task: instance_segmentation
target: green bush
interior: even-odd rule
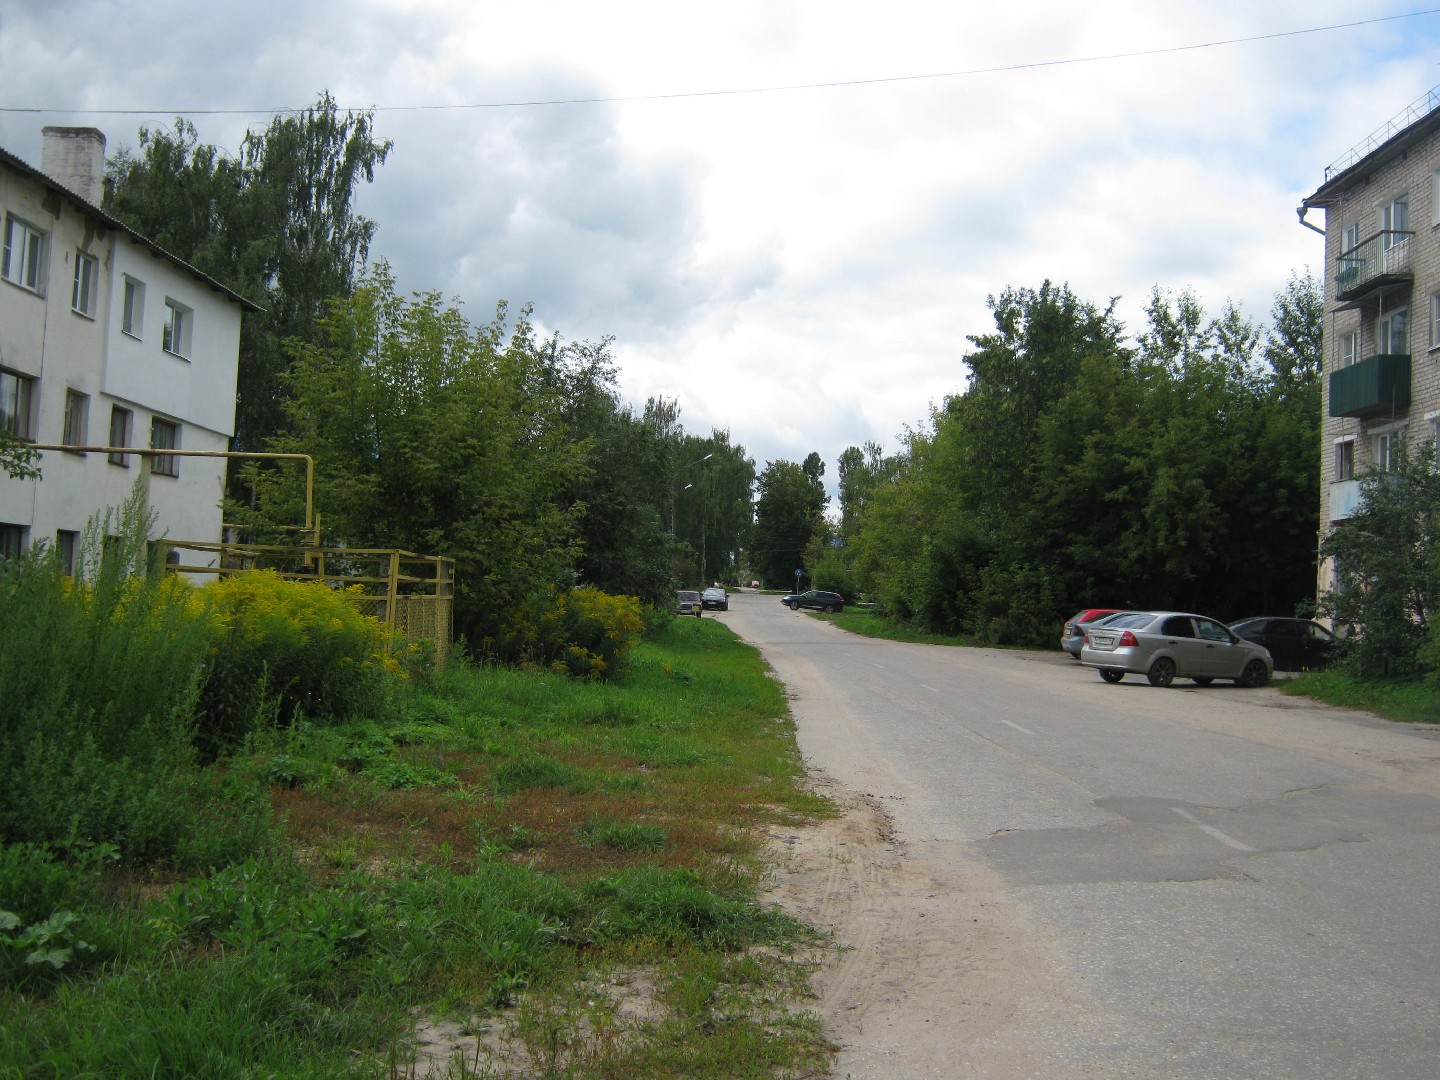
[[[150,520],[142,502],[133,495],[125,508],[87,526],[74,579],[66,576],[55,553],[39,547],[0,571],[0,797],[0,842],[46,844],[80,841],[115,844],[127,861],[145,862],[170,854],[189,825],[184,812],[194,775],[191,722],[208,641],[208,620],[186,583],[147,566],[146,536]]]
[[[502,658],[531,667],[544,668],[582,678],[607,679],[617,673],[645,630],[645,618],[637,598],[610,595],[592,587],[534,595],[510,616],[501,646]]]
[[[383,624],[359,612],[352,595],[316,583],[287,581],[270,571],[232,575],[201,588],[217,628],[201,695],[198,741],[203,752],[212,755],[238,744],[257,724],[267,719],[286,726],[302,715],[314,719],[381,716],[393,682],[402,677],[399,662],[389,655],[389,641]]]

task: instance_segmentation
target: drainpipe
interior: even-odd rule
[[[1309,208],[1307,204],[1302,203],[1297,209],[1297,215],[1299,219],[1299,224],[1322,235],[1326,235],[1325,229],[1314,225],[1306,220],[1306,214]]]

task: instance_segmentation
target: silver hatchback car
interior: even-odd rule
[[[1087,630],[1085,643],[1080,652],[1081,664],[1097,668],[1104,681],[1117,683],[1127,674],[1144,674],[1153,686],[1168,687],[1176,677],[1187,678],[1200,685],[1207,685],[1218,678],[1233,680],[1238,686],[1257,687],[1265,685],[1274,670],[1271,655],[1264,647],[1236,636],[1222,623],[1200,615],[1176,612],[1143,612],[1129,614]]]

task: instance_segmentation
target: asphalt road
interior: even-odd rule
[[[1055,991],[1047,1007],[1014,1009],[1003,1038],[1018,1065],[985,1067],[985,1048],[968,1044],[952,994],[936,1000],[934,1022],[952,1032],[953,1052],[906,1067],[906,1050],[851,1048],[840,1075],[1001,1075],[1436,1080],[1440,1066],[1440,730],[1384,722],[1262,689],[1178,684],[1162,691],[1132,677],[1111,686],[1061,653],[907,645],[850,636],[808,615],[789,612],[772,596],[733,594],[731,611],[718,615],[762,651],[791,692],[806,764],[884,803],[909,860],[992,879],[1009,925],[1026,928],[1010,947],[1039,952]]]

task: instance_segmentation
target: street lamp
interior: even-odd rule
[[[676,485],[680,474],[683,470],[702,463],[714,456],[714,452],[709,452],[701,458],[683,465],[676,469],[672,475],[670,486],[671,501],[670,534],[672,538],[676,535],[676,528],[678,497],[679,491],[690,488],[694,484],[687,484],[684,489],[677,489]]]

